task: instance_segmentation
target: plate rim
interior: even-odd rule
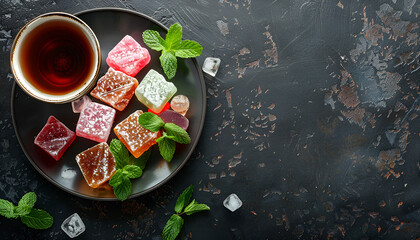
[[[198,135],[197,133],[198,138],[196,142],[192,143],[192,149],[188,152],[186,157],[176,169],[170,173],[167,177],[157,184],[150,188],[138,193],[132,194],[127,198],[130,199],[135,198],[153,191],[165,184],[177,174],[190,158],[200,140],[206,116],[207,104],[206,86],[202,72],[196,58],[190,58],[198,71],[198,77],[201,84],[201,88],[203,101],[203,105],[201,113],[202,118],[199,124]],[[63,186],[50,177],[39,168],[30,157],[26,150],[22,146],[22,140],[17,130],[16,125],[14,106],[14,98],[16,87],[16,81],[14,81],[11,93],[11,112],[14,131],[19,144],[27,159],[40,174],[52,184],[69,193],[85,199],[101,201],[119,201],[116,197],[110,198],[102,198],[89,196]],[[151,17],[145,14],[133,10],[113,7],[103,7],[99,8],[95,8],[81,11],[72,14],[78,17],[83,14],[94,12],[109,11],[117,11],[132,14],[144,18],[150,21],[168,31],[168,27]]]

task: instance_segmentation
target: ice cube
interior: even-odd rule
[[[221,61],[221,59],[212,57],[207,57],[204,62],[202,68],[203,71],[208,74],[214,77],[216,75],[220,65]]]
[[[74,169],[70,168],[68,168],[61,172],[61,177],[65,179],[71,179],[75,177],[77,173]]]
[[[242,206],[242,202],[236,194],[232,193],[223,201],[223,205],[228,209],[233,212],[240,208]]]
[[[74,113],[80,113],[85,107],[89,105],[90,102],[92,102],[90,98],[86,95],[83,96],[83,97],[77,100],[72,102],[72,108]]]
[[[76,213],[74,213],[74,214],[70,216],[62,222],[61,229],[71,238],[77,237],[78,236],[86,230],[85,226],[82,220],[78,214]]]

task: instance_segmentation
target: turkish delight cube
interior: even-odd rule
[[[133,77],[145,66],[150,62],[150,55],[147,49],[142,47],[137,41],[127,34],[109,53],[106,61],[108,65],[116,70],[123,72],[128,75]]]
[[[79,166],[82,173],[88,185],[93,188],[96,188],[102,184],[109,180],[116,171],[116,164],[114,155],[111,152],[107,143],[103,142],[96,145],[80,153],[76,157],[76,161]]]
[[[115,126],[114,131],[120,141],[124,144],[134,157],[138,158],[153,145],[156,144],[156,139],[160,136],[160,132],[153,132],[144,128],[139,124],[138,120],[139,116],[144,112],[139,109],[121,122]]]
[[[114,70],[113,68],[109,68],[106,74],[98,80],[96,87],[92,90],[91,95],[96,98],[104,102],[118,110],[121,111],[127,106],[134,93],[135,90],[138,85],[137,79],[129,76],[119,71]]]
[[[76,134],[65,126],[65,125],[53,116],[50,116],[48,119],[46,124],[35,138],[34,143],[41,148],[57,161],[60,159],[66,150],[76,138]]]
[[[151,69],[140,83],[137,88],[135,92],[137,98],[141,102],[147,107],[151,109],[152,111],[156,112],[160,112],[164,107],[171,97],[176,93],[177,89],[173,83],[166,81],[164,77],[153,69]]]
[[[189,120],[181,114],[177,112],[171,110],[167,110],[159,114],[159,117],[166,123],[173,123],[180,127],[184,130],[188,130],[187,129],[189,125]]]
[[[94,141],[101,142],[106,142],[110,133],[114,119],[116,111],[112,108],[99,103],[92,102],[88,106],[84,108],[80,114],[76,129],[77,136],[83,137]]]

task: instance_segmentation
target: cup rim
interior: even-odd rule
[[[34,18],[27,23],[20,29],[18,33],[14,39],[11,49],[10,60],[11,69],[14,76],[15,82],[29,95],[34,98],[44,102],[60,104],[65,103],[71,102],[81,97],[91,90],[91,89],[95,84],[99,74],[101,63],[102,56],[101,55],[101,50],[99,42],[94,32],[86,23],[76,16],[69,13],[63,12],[50,12],[38,16]],[[16,46],[21,38],[22,35],[26,28],[36,21],[42,18],[48,18],[54,16],[65,17],[82,25],[87,31],[90,34],[85,36],[88,38],[93,38],[90,40],[93,40],[95,47],[92,51],[97,52],[97,62],[93,76],[91,79],[86,80],[87,84],[73,91],[78,93],[77,94],[63,98],[58,97],[54,99],[46,97],[47,94],[36,94],[29,90],[25,86],[22,82],[27,80],[19,78],[18,74],[16,73],[14,61],[13,59],[15,55]]]

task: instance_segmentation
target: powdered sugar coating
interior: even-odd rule
[[[135,92],[137,99],[150,109],[155,112],[160,112],[172,96],[176,93],[177,89],[173,83],[166,81],[164,77],[153,69],[151,69],[140,83],[137,88]]]
[[[93,147],[86,150],[82,152],[76,156],[76,160],[87,183],[90,187],[95,188],[99,186],[105,182],[109,180],[116,171],[116,165],[114,156],[111,152],[107,143],[103,142],[98,144]]]
[[[46,124],[35,138],[34,143],[41,148],[56,160],[58,161],[67,149],[76,138],[76,134],[72,131],[66,127],[66,126],[53,116],[50,116],[48,119]]]
[[[106,74],[98,80],[96,87],[92,90],[91,95],[96,98],[108,104],[121,112],[127,106],[134,93],[135,90],[138,85],[137,79],[129,76],[119,71],[114,70],[113,68],[109,68]]]
[[[80,136],[94,141],[101,142],[106,142],[110,133],[114,119],[116,111],[112,108],[99,103],[91,102],[87,107],[83,109],[81,113],[77,124],[76,131],[77,136]]]
[[[147,49],[141,47],[141,45],[130,36],[126,35],[109,53],[106,61],[108,65],[116,70],[123,72],[128,75],[133,77],[146,65],[150,62],[150,55]]]
[[[156,144],[156,139],[160,136],[160,132],[153,132],[142,127],[138,122],[138,118],[143,112],[139,109],[121,122],[115,126],[114,131],[117,136],[120,140],[127,148],[131,152],[134,157],[139,157],[153,145]]]

